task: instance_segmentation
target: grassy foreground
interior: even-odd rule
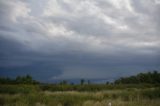
[[[113,106],[159,106],[160,104],[160,89],[159,87],[149,88],[134,88],[118,89],[114,89],[95,91],[53,91],[45,90],[41,89],[41,87],[37,85],[3,85],[1,86],[0,87],[0,106],[108,106],[108,103],[111,102]]]

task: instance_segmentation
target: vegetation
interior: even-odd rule
[[[34,81],[30,75],[25,75],[27,76],[17,76],[16,79],[4,78],[0,78],[0,84],[39,84],[39,82],[35,80]]]
[[[116,80],[113,84],[117,85],[118,84],[160,84],[160,73],[157,72],[159,71],[152,71],[154,72],[142,73],[138,74],[138,75],[127,77],[123,77],[119,79]],[[27,76],[18,76],[14,79],[6,78],[0,78],[0,84],[41,84],[38,81],[34,80],[33,79],[30,75],[25,75]],[[81,79],[80,81],[80,85],[94,85],[88,80],[87,82],[85,79]],[[62,81],[57,85],[70,85],[67,81],[68,80],[64,80]],[[111,85],[113,83],[106,82],[107,85]],[[74,85],[73,82],[71,85]]]
[[[108,103],[112,102],[112,106],[159,106],[160,102],[160,90],[159,73],[155,71],[156,72],[139,74],[137,76],[133,76],[125,78],[121,78],[117,80],[113,83],[112,84],[108,82],[105,84],[94,84],[89,82],[91,81],[85,81],[84,79],[80,80],[80,84],[69,84],[66,80],[62,81],[58,84],[44,84],[40,83],[37,81],[33,80],[31,76],[27,75],[27,76],[18,77],[14,79],[6,78],[0,78],[0,106],[108,106]]]
[[[4,85],[4,87],[7,87],[7,92],[4,93],[1,93],[0,96],[0,105],[5,106],[107,106],[107,105],[110,101],[113,105],[114,106],[146,106],[147,103],[147,106],[159,106],[160,102],[160,88],[153,88],[137,89],[133,88],[120,90],[119,89],[115,90],[108,90],[102,91],[88,92],[68,91],[54,91],[56,92],[48,91],[42,91],[41,89],[37,89],[37,86],[27,85],[26,86],[22,85],[19,89],[21,91],[17,92],[16,88],[17,88],[21,85],[11,85],[13,86]],[[32,91],[28,91],[29,88]],[[28,92],[24,92],[23,90],[27,91]],[[13,92],[8,92],[11,90]],[[13,94],[14,89],[15,91]]]
[[[115,84],[141,84],[145,83],[150,84],[160,84],[160,73],[159,73],[156,71],[152,72],[144,73],[141,73],[135,76],[125,77],[127,78],[121,78],[115,81]]]

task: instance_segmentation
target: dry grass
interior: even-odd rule
[[[112,102],[112,106],[159,106],[160,102],[159,94],[159,90],[151,89],[132,89],[128,90],[110,90],[102,91],[90,92],[84,91],[86,92],[70,91],[59,91],[55,92],[47,91],[37,91],[39,92],[34,91],[27,93],[22,93],[10,94],[4,93],[0,94],[0,106],[108,106],[108,103]]]

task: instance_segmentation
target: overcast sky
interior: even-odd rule
[[[132,75],[143,72],[154,70],[160,70],[160,0],[0,0],[0,76],[6,76],[13,77],[13,76],[29,74],[38,80],[47,81],[51,81],[65,79],[82,79],[80,78],[91,79],[112,80],[124,76]]]

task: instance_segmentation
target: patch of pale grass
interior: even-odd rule
[[[46,105],[38,102],[38,103],[35,104],[35,106],[46,106]]]

